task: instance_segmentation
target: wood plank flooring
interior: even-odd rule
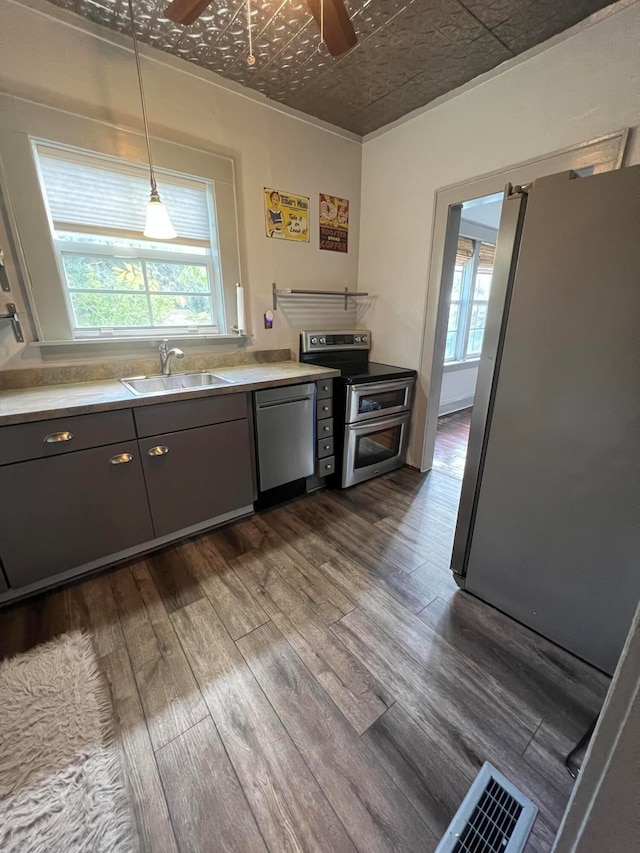
[[[441,471],[457,478],[462,479],[464,472],[472,409],[467,408],[450,414],[442,416],[438,419],[438,427],[433,465],[434,470]]]
[[[606,677],[456,587],[448,569],[466,440],[462,415],[444,422],[439,466],[426,476],[406,468],[346,491],[313,495],[0,613],[0,652],[7,657],[73,628],[91,629],[113,700],[122,758],[142,853],[205,853],[229,850],[244,853],[433,851],[483,761],[490,760],[539,804],[540,810],[527,853],[548,853],[572,786],[561,759],[599,710],[608,685]]]

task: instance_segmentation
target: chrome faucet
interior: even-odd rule
[[[184,357],[184,352],[180,349],[176,347],[169,349],[168,344],[168,339],[164,339],[160,345],[159,350],[162,374],[167,376],[171,375],[172,361],[174,357],[180,359]]]

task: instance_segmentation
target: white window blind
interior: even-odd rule
[[[121,162],[113,166],[107,161],[80,153],[54,149],[42,144],[36,144],[40,173],[50,215],[56,230],[78,230],[140,237],[145,225],[146,204],[149,199],[149,177],[146,167]],[[206,246],[211,245],[210,209],[207,183],[156,172],[161,197],[168,210],[179,240]]]

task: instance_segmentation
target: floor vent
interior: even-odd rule
[[[537,807],[489,763],[485,763],[478,774],[439,845],[435,853],[518,853],[523,850],[537,813]]]

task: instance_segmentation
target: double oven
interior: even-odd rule
[[[336,472],[333,484],[344,488],[401,467],[405,462],[412,408],[416,371],[373,362],[368,359],[372,333],[365,331],[312,331],[301,333],[300,361],[339,369],[342,376],[334,381],[334,412],[336,443]]]

